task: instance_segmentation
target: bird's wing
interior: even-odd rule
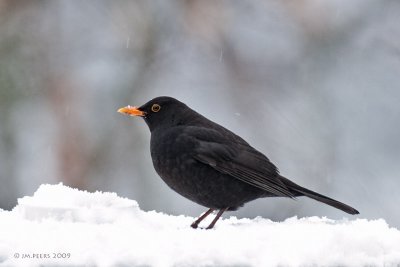
[[[210,129],[198,129],[194,131],[192,130],[187,133],[195,144],[193,151],[193,157],[199,161],[210,166],[221,173],[227,174],[246,183],[274,194],[278,196],[284,196],[293,198],[294,196],[283,182],[279,178],[279,174],[277,168],[269,160],[266,156],[256,150],[246,143],[237,143],[231,138],[226,138],[221,132]]]

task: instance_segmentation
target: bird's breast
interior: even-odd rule
[[[152,133],[151,140],[151,155],[154,167],[157,172],[166,183],[170,186],[178,180],[183,180],[182,173],[187,173],[195,161],[191,155],[191,151],[193,150],[194,144],[185,138],[178,129],[171,130],[159,133]]]

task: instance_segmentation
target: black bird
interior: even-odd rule
[[[155,98],[140,107],[127,106],[118,110],[118,112],[130,115],[143,117],[151,132],[150,150],[154,168],[167,185],[181,195],[209,209],[190,226],[197,228],[200,222],[212,212],[218,209],[218,213],[207,229],[211,229],[223,213],[228,210],[236,210],[247,202],[264,197],[285,197],[294,198],[300,196],[305,196],[329,205],[350,214],[360,214],[357,210],[345,204],[300,186],[279,174],[277,167],[263,154],[255,149],[240,137],[220,125],[215,123],[196,112],[183,103],[173,98],[164,96]]]

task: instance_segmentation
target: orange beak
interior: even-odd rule
[[[146,113],[138,109],[138,107],[128,105],[128,106],[118,109],[118,112],[124,114],[132,116],[139,116],[143,117],[147,114]]]

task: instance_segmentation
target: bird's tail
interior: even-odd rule
[[[281,179],[287,187],[294,191],[295,195],[303,195],[313,199],[331,206],[353,215],[356,214],[360,214],[357,210],[350,206],[338,201],[310,190],[305,188],[298,185],[286,178],[282,176],[281,175]]]

